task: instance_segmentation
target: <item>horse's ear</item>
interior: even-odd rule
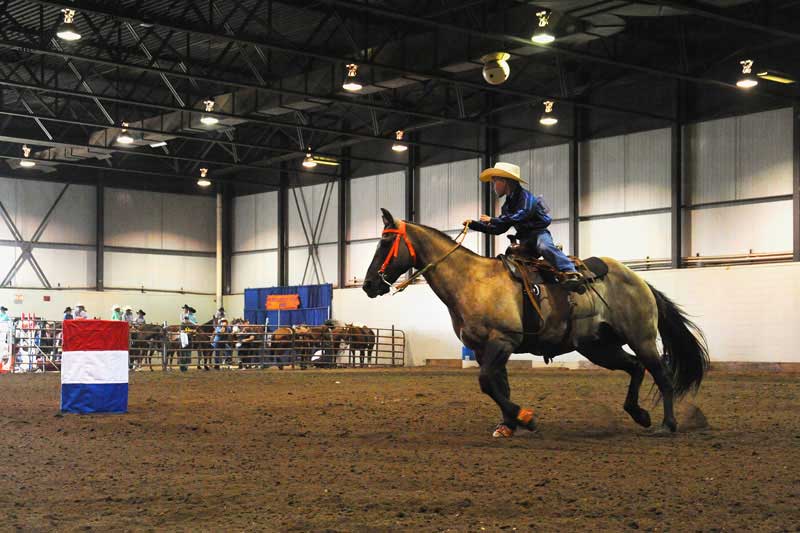
[[[392,215],[387,209],[381,207],[382,215],[382,219],[386,228],[395,228],[396,224]]]

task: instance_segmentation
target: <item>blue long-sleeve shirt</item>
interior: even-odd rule
[[[501,209],[501,213],[498,217],[494,217],[487,224],[479,221],[472,221],[468,227],[473,230],[496,235],[502,234],[513,226],[516,230],[518,239],[522,241],[541,231],[545,230],[550,224],[552,220],[544,203],[530,192],[519,185],[512,193],[506,195],[506,199]]]

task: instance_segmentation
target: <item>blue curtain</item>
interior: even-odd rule
[[[312,325],[321,325],[331,316],[332,290],[332,284],[292,286],[254,289],[246,289],[244,296],[245,307],[244,312],[244,318],[254,324],[264,324],[267,318],[269,319],[269,331],[273,331],[277,326]],[[300,308],[296,310],[272,311],[266,311],[267,296],[275,294],[279,295],[288,294],[299,294]]]

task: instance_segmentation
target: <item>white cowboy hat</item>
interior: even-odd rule
[[[118,304],[114,304],[112,307],[112,310],[116,310],[121,308],[120,307]]]
[[[130,305],[126,305],[124,308],[125,311],[129,311],[128,310],[132,311],[132,307]]]
[[[479,177],[480,181],[485,182],[491,181],[492,177],[500,177],[514,180],[523,184],[527,184],[527,182],[521,178],[520,166],[514,164],[502,162],[498,162],[491,168],[483,170]]]

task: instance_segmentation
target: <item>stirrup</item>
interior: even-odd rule
[[[493,438],[511,438],[515,431],[506,425],[501,423],[497,426],[492,435]]]

